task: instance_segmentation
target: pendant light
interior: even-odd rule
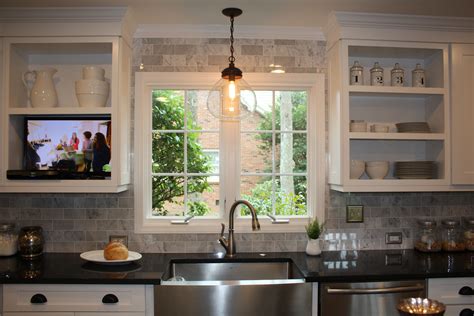
[[[239,120],[255,111],[257,102],[255,93],[243,78],[242,72],[239,68],[235,67],[234,46],[234,18],[242,14],[242,10],[237,8],[227,8],[221,11],[226,16],[230,18],[230,47],[229,66],[222,71],[220,79],[209,92],[207,103],[207,107],[211,114],[217,118],[224,120]]]

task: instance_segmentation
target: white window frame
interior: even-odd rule
[[[135,117],[134,140],[134,199],[135,233],[219,233],[221,221],[227,224],[228,218],[228,212],[232,201],[224,204],[225,213],[223,218],[194,218],[187,225],[172,224],[169,218],[158,218],[151,215],[152,206],[151,193],[151,164],[152,114],[151,99],[152,91],[158,89],[195,90],[209,90],[220,77],[220,73],[148,72],[136,72],[135,77]],[[314,218],[315,216],[322,222],[324,222],[326,161],[325,146],[326,139],[325,132],[325,74],[283,74],[261,73],[245,73],[245,80],[256,90],[308,90],[307,146],[308,154],[307,172],[308,194],[308,216]],[[309,217],[292,218],[288,224],[273,224],[268,217],[260,217],[261,232],[303,232]],[[227,154],[223,151],[220,155],[221,166],[220,170],[221,184],[232,176],[240,175],[241,169],[227,167],[224,171],[221,164]],[[235,227],[237,232],[252,232],[250,218],[235,218]],[[224,184],[225,188],[236,188],[240,183]],[[220,195],[229,197],[232,193],[221,190]],[[241,148],[235,148],[239,154]]]

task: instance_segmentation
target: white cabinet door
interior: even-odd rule
[[[445,312],[444,316],[459,316],[462,310],[463,311],[465,309],[469,309],[472,311],[474,311],[474,305],[463,306],[461,305],[448,305]]]
[[[459,185],[465,185],[474,184],[474,44],[452,44],[451,66],[452,82],[451,80],[452,128],[452,184]]]

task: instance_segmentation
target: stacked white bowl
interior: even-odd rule
[[[103,107],[106,105],[109,94],[109,86],[105,79],[105,71],[103,68],[96,66],[85,66],[82,71],[83,79],[75,82],[76,95],[78,99],[79,105],[82,107]]]
[[[350,163],[350,178],[353,179],[359,179],[363,174],[365,170],[365,162],[361,160],[351,160]]]
[[[385,178],[388,174],[389,170],[389,162],[387,161],[367,161],[366,164],[366,170],[365,170],[368,176],[372,179],[381,179]]]

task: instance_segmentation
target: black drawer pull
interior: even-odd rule
[[[36,294],[32,296],[30,300],[31,304],[45,304],[47,301],[47,297],[42,294]]]
[[[460,313],[459,316],[474,316],[474,311],[468,308],[465,308],[467,309],[463,309]]]
[[[474,291],[471,287],[467,286],[463,286],[459,291],[458,294],[463,295],[474,295]]]
[[[117,296],[113,294],[107,294],[103,297],[102,302],[102,303],[107,304],[115,304],[119,302],[119,300]]]

